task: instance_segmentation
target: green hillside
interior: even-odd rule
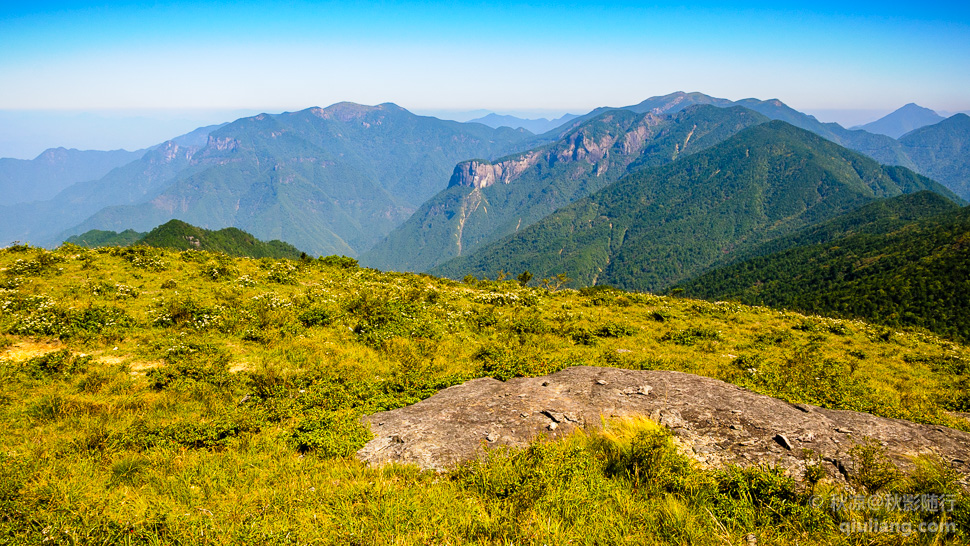
[[[680,159],[668,165],[631,174],[599,192],[557,211],[528,229],[431,270],[435,273],[453,277],[493,275],[500,270],[516,273],[527,270],[539,278],[565,274],[578,286],[608,284],[630,289],[658,291],[699,274],[756,245],[854,209],[874,199],[929,189],[957,200],[955,196],[940,185],[901,167],[883,167],[872,160],[784,122],[775,121],[750,128],[711,148]]]
[[[970,117],[965,114],[957,114],[936,124],[922,127],[901,137],[900,141],[907,153],[913,160],[920,172],[946,185],[961,197],[970,201]]]
[[[730,259],[735,262],[783,251],[796,247],[830,242],[839,238],[855,234],[883,234],[904,226],[912,222],[947,212],[958,210],[962,204],[940,194],[930,191],[919,191],[914,193],[876,200],[832,219],[774,239],[749,249],[734,253]]]
[[[285,258],[296,259],[304,255],[301,251],[289,244],[278,240],[264,242],[237,228],[226,228],[214,231],[200,228],[178,220],[172,220],[146,233],[139,233],[132,230],[126,230],[120,233],[109,231],[93,230],[70,238],[65,242],[91,248],[106,246],[122,246],[143,245],[151,247],[181,250],[200,250],[223,253],[232,256],[256,258]]]
[[[944,461],[918,458],[915,472],[896,468],[862,437],[839,435],[858,447],[844,464],[870,469],[843,483],[828,477],[806,449],[807,471],[793,476],[762,466],[713,468],[695,463],[657,426],[624,434],[590,432],[510,451],[493,448],[483,460],[450,471],[432,472],[405,465],[366,466],[353,453],[371,436],[358,417],[415,403],[445,388],[478,377],[538,376],[577,365],[681,371],[713,377],[784,400],[970,430],[968,389],[970,348],[932,335],[756,307],[600,289],[577,291],[522,287],[515,281],[458,283],[425,275],[387,273],[355,267],[348,259],[287,260],[232,258],[206,252],[135,247],[87,249],[69,244],[52,251],[17,244],[0,252],[0,500],[0,544],[532,544],[747,544],[843,544],[966,544],[970,533],[970,496]],[[839,523],[874,517],[868,508],[832,509],[834,499],[877,492],[899,495],[947,494],[955,508],[945,516],[955,531],[931,535],[843,534]],[[876,516],[916,526],[926,513],[882,510]]]
[[[686,295],[708,299],[731,300],[833,316],[858,317],[893,327],[916,326],[963,341],[970,340],[970,207],[940,213],[936,204],[915,203],[928,197],[917,194],[908,199],[899,198],[863,207],[848,221],[837,219],[792,240],[803,244],[716,270],[680,285]],[[894,215],[901,208],[906,209],[907,216]],[[856,221],[869,215],[870,221],[863,223]]]
[[[147,233],[139,232],[129,229],[121,232],[108,231],[104,230],[91,230],[82,234],[69,237],[65,242],[89,248],[93,248],[109,246],[130,246],[140,241]]]
[[[765,122],[767,118],[742,108],[718,108],[711,106],[693,106],[672,116],[637,114],[627,110],[609,110],[569,130],[554,143],[492,162],[478,161],[466,162],[457,166],[448,187],[420,207],[416,213],[368,252],[361,256],[361,263],[382,269],[422,271],[527,227],[558,209],[606,186],[631,171],[662,164],[706,148],[752,125]]]

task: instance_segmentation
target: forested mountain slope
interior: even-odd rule
[[[733,300],[828,315],[859,317],[891,326],[917,326],[964,341],[970,340],[970,210],[937,202],[941,198],[918,194],[869,205],[850,215],[827,223],[794,239],[803,241],[800,245],[715,270],[680,285],[685,295],[720,300]],[[869,222],[856,222],[868,215]],[[812,241],[826,232],[819,242]]]
[[[504,236],[526,228],[557,209],[604,187],[631,171],[663,164],[711,146],[750,126],[768,121],[764,116],[739,107],[693,106],[672,115],[639,114],[628,110],[609,110],[575,127],[552,144],[491,162],[479,160],[464,162],[456,167],[448,187],[420,207],[417,212],[361,258],[362,264],[383,269],[422,271],[460,255],[465,255]]]
[[[452,277],[493,275],[500,270],[516,273],[527,269],[539,278],[564,273],[577,285],[608,284],[630,289],[657,291],[695,276],[738,253],[801,228],[833,218],[873,200],[928,189],[956,200],[954,194],[935,182],[903,168],[881,166],[873,160],[783,122],[775,121],[752,127],[711,148],[663,166],[633,173],[603,190],[562,209],[525,230],[431,270]]]

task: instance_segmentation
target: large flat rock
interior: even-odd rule
[[[906,468],[914,455],[936,453],[965,477],[970,475],[970,434],[942,426],[924,425],[852,411],[831,410],[803,404],[795,405],[713,379],[679,372],[630,370],[592,367],[572,367],[544,377],[511,379],[507,383],[490,378],[475,379],[446,389],[414,405],[365,417],[375,437],[358,452],[358,458],[375,465],[389,462],[412,463],[426,469],[445,470],[479,455],[490,446],[525,446],[538,436],[557,437],[581,428],[599,426],[604,418],[638,415],[647,416],[672,430],[680,446],[702,464],[713,466],[771,464],[798,475],[805,469],[805,450],[812,450],[829,463],[823,466],[834,478],[843,478],[852,472],[848,449],[868,438],[881,442],[896,463]]]

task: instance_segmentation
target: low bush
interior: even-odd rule
[[[304,452],[312,451],[325,458],[340,457],[347,457],[352,455],[371,439],[371,434],[368,427],[361,422],[359,414],[351,410],[328,411],[319,409],[310,412],[295,428],[291,438],[299,451]]]
[[[664,342],[669,341],[679,345],[691,346],[700,341],[722,341],[721,332],[709,327],[693,326],[682,330],[673,330],[666,333],[660,337],[660,341]]]

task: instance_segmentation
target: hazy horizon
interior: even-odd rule
[[[122,149],[133,151],[156,145],[204,126],[220,124],[261,113],[276,114],[305,108],[275,111],[264,108],[243,109],[209,109],[75,110],[0,110],[0,158],[33,159],[46,150],[53,148],[88,150],[113,150]],[[527,119],[555,119],[567,114],[582,115],[597,107],[567,109],[511,109],[501,110],[479,109],[413,109],[399,104],[416,115],[434,116],[443,119],[465,122],[493,113]],[[866,109],[850,110],[809,108],[802,111],[824,122],[835,122],[847,128],[868,123],[891,113],[895,109]],[[946,117],[957,112],[937,112]]]
[[[0,74],[0,110],[6,115],[0,141],[0,156],[30,156],[50,147],[144,147],[204,125],[236,119],[213,119],[211,112],[283,112],[347,101],[368,104],[394,102],[414,112],[465,113],[479,110],[518,115],[528,112],[581,113],[600,106],[623,106],[680,89],[736,100],[750,97],[781,100],[797,110],[853,125],[874,120],[842,115],[863,110],[888,112],[910,102],[947,113],[970,109],[970,7],[930,1],[918,4],[816,2],[801,4],[695,2],[689,7],[643,5],[639,2],[611,1],[510,3],[374,1],[353,3],[295,1],[103,3],[80,1],[11,4],[0,8]],[[64,134],[12,124],[31,113],[66,113]],[[114,127],[118,112],[150,112],[141,131]],[[84,128],[70,118],[83,112],[98,119],[87,126],[91,144],[82,143]],[[209,113],[205,115],[158,117],[164,111]]]

